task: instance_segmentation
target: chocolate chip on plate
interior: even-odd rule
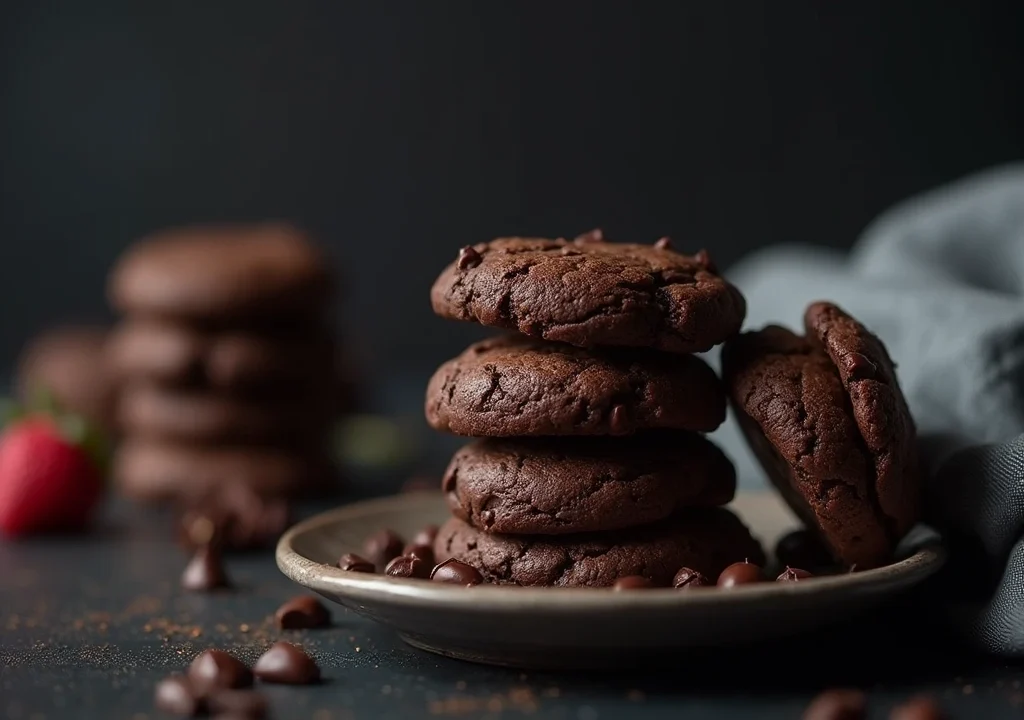
[[[211,649],[199,654],[192,662],[187,671],[188,678],[191,682],[193,690],[199,695],[205,696],[216,690],[245,688],[253,686],[253,674],[246,665],[230,654],[221,650]]]
[[[653,583],[646,577],[639,575],[631,575],[622,577],[616,580],[613,586],[614,590],[650,589],[654,587]]]
[[[418,557],[432,567],[435,565],[435,558],[432,546],[431,544],[417,544],[409,543],[403,550],[402,555]]]
[[[675,575],[673,581],[673,588],[684,590],[711,586],[710,582],[702,573],[687,567],[682,567]]]
[[[796,582],[808,579],[813,577],[813,574],[808,571],[799,568],[789,567],[787,566],[783,572],[776,578],[776,582]]]
[[[273,645],[259,658],[254,666],[253,671],[260,680],[270,683],[289,684],[311,684],[320,681],[320,669],[313,660],[302,649],[288,642],[280,641]]]
[[[467,564],[451,558],[435,566],[429,574],[429,579],[433,581],[468,586],[480,585],[484,581],[483,577],[477,569]]]
[[[338,567],[343,570],[351,572],[374,573],[376,568],[373,563],[358,555],[353,553],[347,553],[341,557],[338,563]]]
[[[827,567],[833,563],[831,556],[821,540],[806,529],[801,529],[789,533],[781,538],[776,545],[775,552],[776,558],[780,565],[816,570]]]
[[[945,720],[946,715],[932,698],[925,696],[918,696],[892,709],[889,720]]]
[[[762,568],[758,565],[747,561],[743,561],[731,565],[725,568],[720,575],[717,581],[718,587],[728,588],[744,584],[749,584],[761,582],[765,579]]]
[[[385,574],[393,577],[426,579],[430,577],[431,565],[418,557],[409,555],[407,556],[400,556],[395,558],[389,562],[385,570]]]
[[[204,545],[197,550],[187,565],[181,576],[181,585],[185,590],[199,592],[230,587],[230,583],[225,570],[220,553],[216,547],[211,545]]]
[[[198,714],[203,711],[203,703],[201,699],[194,691],[191,683],[185,676],[176,674],[168,677],[158,682],[154,691],[154,706],[160,711],[175,715],[190,717]]]
[[[383,529],[367,538],[364,545],[364,555],[373,563],[379,572],[383,572],[389,562],[400,555],[404,546],[402,538],[389,529]]]
[[[844,689],[831,689],[823,692],[812,701],[802,716],[803,720],[863,720],[866,716],[866,699],[864,693],[858,690]]]
[[[327,608],[317,598],[307,595],[302,595],[290,599],[279,607],[275,615],[276,622],[281,629],[306,629],[327,627],[330,623],[330,614]]]

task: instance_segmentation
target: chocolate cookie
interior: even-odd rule
[[[434,547],[438,562],[453,557],[474,567],[491,583],[537,586],[609,586],[623,576],[642,575],[658,586],[669,587],[676,572],[684,566],[715,578],[728,564],[746,559],[761,564],[765,560],[760,546],[739,519],[727,510],[719,508],[695,508],[682,511],[666,521],[633,529],[607,533],[560,536],[518,536],[491,534],[476,529],[459,519],[453,517],[440,528]]]
[[[302,495],[329,482],[330,475],[325,462],[313,456],[259,448],[237,448],[193,446],[132,438],[122,443],[115,453],[112,474],[113,479],[120,491],[135,499],[153,502],[179,499],[186,504],[198,502],[227,483],[238,482],[246,485],[261,497],[277,497]]]
[[[136,318],[121,324],[113,333],[108,348],[108,361],[112,371],[118,378],[150,380],[163,385],[190,388],[204,388],[232,393],[262,391],[275,386],[329,382],[334,371],[335,357],[333,342],[325,333],[277,334],[260,334],[248,332],[209,332],[179,324]]]
[[[473,442],[456,452],[441,482],[454,515],[481,530],[494,533],[551,535],[626,528],[662,520],[684,506],[720,506],[732,501],[736,486],[735,469],[723,453],[703,436],[693,433],[661,433],[626,437],[611,442],[599,437],[561,438],[488,439]]]
[[[591,435],[623,435],[646,429],[712,431],[724,421],[726,401],[724,389],[713,371],[700,358],[636,350],[588,350],[516,336],[480,341],[439,368],[428,385],[425,407],[426,419],[434,429],[470,436]]]
[[[153,438],[211,443],[216,442],[266,442],[290,444],[309,437],[330,418],[330,409],[324,405],[329,398],[294,397],[277,402],[256,402],[205,393],[170,390],[151,384],[132,384],[123,390],[119,401],[118,418],[120,426],[124,431]]]
[[[162,232],[142,240],[124,254],[112,272],[109,284],[109,296],[114,307],[123,312],[159,317],[190,318],[205,322],[256,318],[261,322],[321,313],[332,292],[331,272],[325,260],[300,231],[283,224],[221,225],[185,227]]]
[[[604,346],[650,347],[677,353],[704,352],[739,331],[746,312],[743,296],[719,275],[704,251],[693,257],[673,252],[662,241],[654,246],[603,242],[593,233],[573,241],[532,238],[503,238],[464,249],[457,260],[445,269],[432,287],[431,298],[435,312],[444,317],[478,322],[485,325],[516,330],[536,338],[564,342],[583,347]]]
[[[918,518],[918,486],[914,426],[894,375],[892,363],[879,340],[833,305],[811,305],[805,319],[810,337],[800,337],[776,325],[729,341],[723,353],[723,370],[742,429],[773,483],[809,527],[818,529],[836,558],[862,569],[881,566],[890,560],[896,544]]]

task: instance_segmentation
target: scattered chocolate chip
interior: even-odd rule
[[[748,561],[743,561],[731,565],[725,568],[720,575],[717,581],[717,586],[726,588],[733,587],[738,585],[762,582],[765,578],[761,567]]]
[[[375,573],[375,567],[373,563],[354,553],[347,553],[341,557],[338,563],[338,567],[343,570],[351,572],[371,573]]]
[[[896,707],[891,711],[890,720],[945,720],[947,716],[932,698],[925,696],[919,696],[912,699]]]
[[[650,589],[654,587],[653,583],[646,577],[638,575],[631,575],[622,577],[616,580],[613,586],[613,590],[622,591],[620,590]]]
[[[783,572],[776,578],[776,582],[796,582],[808,579],[813,577],[813,574],[803,569],[790,567],[787,566]]]
[[[609,427],[613,435],[623,435],[628,433],[630,429],[629,416],[627,408],[621,404],[617,404],[612,408],[609,419]]]
[[[318,682],[320,678],[320,669],[313,660],[302,649],[288,642],[280,641],[270,647],[256,662],[253,669],[254,674],[261,680],[269,683],[292,684],[310,684]]]
[[[181,578],[181,585],[185,590],[200,592],[231,587],[219,551],[213,545],[205,545],[197,550],[183,572]]]
[[[458,269],[463,270],[478,266],[482,261],[482,256],[476,249],[471,246],[465,246],[460,250],[457,263]]]
[[[682,567],[676,574],[673,581],[673,587],[677,589],[688,589],[706,587],[711,585],[710,581],[701,573],[688,567]]]
[[[432,545],[422,544],[415,544],[411,543],[403,549],[402,555],[416,557],[422,560],[430,566],[433,567],[435,563],[435,558]]]
[[[253,674],[241,661],[226,652],[214,649],[210,649],[199,654],[192,662],[187,671],[187,675],[195,692],[199,695],[204,696],[208,695],[215,690],[234,689],[251,687],[253,683]]]
[[[399,556],[390,561],[385,570],[385,574],[393,577],[427,579],[430,575],[430,571],[431,565],[419,558],[414,556]]]
[[[665,236],[658,239],[654,244],[654,248],[661,250],[671,250],[673,246],[672,245],[671,237]]]
[[[189,717],[197,715],[203,712],[204,706],[202,701],[193,690],[191,682],[185,676],[176,674],[168,677],[157,683],[154,692],[154,705],[158,710],[170,714]]]
[[[877,368],[876,364],[861,353],[851,352],[843,357],[844,368],[850,378],[855,379],[870,379],[876,376]]]
[[[809,568],[813,571],[824,569],[833,563],[832,558],[823,543],[813,534],[807,530],[801,529],[790,533],[782,537],[778,542],[775,549],[775,556],[780,565],[794,567]]]
[[[718,274],[717,268],[706,249],[701,249],[696,253],[694,257],[698,264],[702,266],[706,270],[711,273]]]
[[[581,244],[590,243],[602,242],[605,240],[602,229],[596,228],[585,233],[581,234],[575,238],[574,242]]]
[[[378,571],[384,571],[389,562],[400,555],[405,544],[402,538],[389,529],[384,529],[367,538],[364,545],[364,554],[376,567]]]
[[[327,627],[330,623],[330,614],[328,610],[317,598],[307,595],[295,597],[281,605],[276,612],[275,617],[278,626],[282,629],[309,629]]]
[[[206,705],[212,715],[219,718],[226,716],[247,718],[253,720],[259,720],[266,717],[269,710],[269,704],[265,696],[254,690],[223,690],[212,693],[206,700]]]
[[[214,492],[203,497],[184,509],[179,518],[179,542],[190,551],[207,544],[229,550],[250,550],[264,548],[273,544],[290,524],[291,514],[288,502],[281,499],[264,499],[243,483],[225,483]]]
[[[838,689],[831,689],[819,694],[811,703],[803,714],[803,720],[863,720],[866,716],[866,699],[864,694],[858,690]]]
[[[432,524],[428,524],[421,529],[413,538],[412,543],[418,545],[424,545],[433,546],[433,544],[439,531],[439,526]]]
[[[429,579],[434,581],[467,586],[473,586],[483,583],[483,577],[477,569],[467,564],[451,558],[439,564],[433,568],[429,575]]]

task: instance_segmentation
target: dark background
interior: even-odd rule
[[[433,277],[462,245],[508,233],[572,235],[599,225],[615,239],[647,242],[668,233],[686,250],[707,246],[723,266],[762,244],[791,241],[847,246],[875,214],[900,198],[976,169],[1024,155],[1024,74],[1019,47],[1023,3],[819,2],[334,2],[247,0],[160,3],[8,0],[0,5],[0,171],[3,175],[0,202],[0,368],[11,366],[21,341],[52,322],[105,317],[104,276],[113,259],[135,238],[161,226],[205,220],[290,219],[316,233],[329,246],[346,281],[343,319],[364,362],[381,371],[425,373],[480,331],[432,318],[426,296]]]

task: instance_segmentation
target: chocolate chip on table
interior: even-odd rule
[[[425,579],[429,578],[431,565],[419,558],[414,556],[399,556],[390,561],[385,570],[385,574],[392,577]]]
[[[620,590],[650,589],[654,587],[653,583],[646,577],[639,575],[631,575],[622,577],[616,580],[613,586],[613,590],[622,591]]]
[[[432,546],[428,544],[418,544],[410,543],[403,548],[402,556],[412,556],[417,557],[425,562],[432,567],[435,565],[435,558]]]
[[[216,690],[247,688],[253,685],[253,674],[246,665],[230,654],[221,650],[211,649],[199,654],[192,662],[187,671],[187,676],[191,683],[193,689],[199,696],[206,696]]]
[[[919,696],[895,707],[889,716],[890,720],[945,720],[947,716],[932,698],[925,696]]]
[[[414,537],[411,542],[411,544],[418,545],[426,545],[432,547],[439,531],[439,527],[436,525],[430,524],[423,527]]]
[[[658,239],[654,244],[654,248],[661,250],[670,250],[673,248],[671,238],[667,236],[665,236]]]
[[[808,579],[813,577],[813,574],[805,570],[787,566],[783,572],[776,578],[776,582],[796,582]]]
[[[433,568],[429,575],[429,579],[433,581],[468,586],[480,585],[484,580],[482,575],[476,568],[452,558],[445,561]]]
[[[187,565],[181,576],[181,586],[186,590],[200,592],[230,587],[230,583],[225,570],[219,550],[214,545],[204,545],[197,550]]]
[[[320,681],[320,669],[313,660],[302,649],[288,642],[280,641],[273,645],[259,658],[254,666],[253,671],[258,678],[267,683],[290,684],[311,684]]]
[[[470,268],[475,267],[481,263],[482,257],[478,251],[471,246],[466,246],[460,249],[457,264],[458,269],[463,270]]]
[[[673,581],[673,588],[685,590],[711,586],[710,582],[702,573],[687,567],[682,567],[675,575]]]
[[[268,701],[264,695],[254,690],[223,690],[212,693],[206,700],[206,707],[212,715],[219,718],[223,716],[248,718],[252,720],[259,720],[267,716],[269,709]]]
[[[378,572],[383,572],[390,561],[401,554],[405,543],[400,536],[388,529],[383,529],[372,535],[364,543],[364,554],[375,566]]]
[[[719,576],[717,582],[718,587],[728,588],[740,585],[756,583],[766,580],[762,568],[758,565],[746,561],[742,561],[731,565],[725,568]]]
[[[376,569],[373,563],[358,555],[353,553],[347,553],[341,557],[338,563],[338,567],[343,570],[351,572],[374,573]]]
[[[858,690],[846,689],[831,689],[823,692],[814,699],[803,714],[802,720],[863,720],[866,716],[866,699],[864,693]]]
[[[776,545],[775,556],[780,565],[818,570],[830,566],[833,562],[830,553],[821,541],[813,534],[804,528],[789,533],[781,538]]]
[[[282,629],[307,629],[327,627],[330,623],[330,614],[327,608],[317,598],[307,595],[295,597],[281,605],[276,612],[275,617],[278,626]]]
[[[189,717],[200,714],[204,708],[204,704],[201,699],[194,691],[191,683],[185,676],[176,674],[168,677],[157,683],[154,692],[154,705],[158,710],[170,714]]]

